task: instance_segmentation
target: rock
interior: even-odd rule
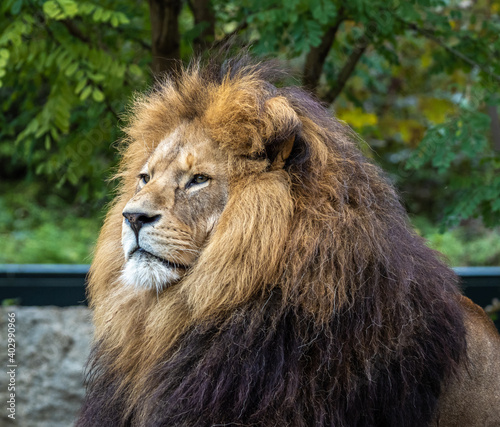
[[[67,427],[73,425],[84,396],[83,379],[84,369],[90,350],[92,336],[91,313],[89,309],[84,307],[0,307],[0,346],[1,361],[0,376],[0,425],[4,426],[14,425],[26,427]],[[16,343],[15,360],[17,367],[11,368],[8,358],[8,313],[15,312],[15,337]],[[10,393],[8,389],[10,368],[15,370],[15,421],[9,419],[7,407]]]

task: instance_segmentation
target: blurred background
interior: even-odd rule
[[[91,263],[92,250],[115,184],[109,181],[118,160],[114,143],[119,141],[127,107],[134,92],[146,90],[162,72],[174,70],[180,62],[186,63],[196,54],[204,55],[230,40],[249,45],[255,55],[280,59],[293,73],[289,83],[308,87],[340,118],[360,134],[360,144],[365,154],[383,167],[398,188],[418,232],[429,240],[429,245],[443,252],[453,266],[500,266],[500,60],[500,0],[425,0],[400,2],[391,0],[210,0],[124,0],[84,1],[62,0],[3,0],[1,4],[0,44],[0,238],[3,242],[0,263]]]

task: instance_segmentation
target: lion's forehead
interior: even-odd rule
[[[163,160],[161,159],[171,158],[176,155],[180,148],[181,144],[181,127],[177,127],[170,133],[166,135],[163,139],[158,145],[154,151],[150,159],[148,159],[148,163]]]
[[[145,166],[146,168],[158,168],[159,170],[172,169],[178,169],[185,172],[202,173],[215,173],[214,167],[215,167],[224,160],[224,153],[219,149],[217,144],[209,138],[207,134],[198,123],[183,123],[177,127],[164,137],[160,142],[148,160]],[[202,168],[202,170],[197,170],[197,168]]]

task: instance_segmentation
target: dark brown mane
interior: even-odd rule
[[[350,131],[307,93],[297,88],[280,88],[269,82],[276,69],[241,58],[218,67],[194,65],[174,79],[168,79],[146,96],[136,99],[127,131],[129,138],[121,170],[123,187],[102,233],[91,275],[90,296],[96,311],[97,342],[89,378],[89,393],[79,422],[79,426],[104,425],[192,426],[226,425],[299,426],[427,426],[433,417],[443,381],[451,376],[465,352],[465,334],[455,275],[412,230],[396,193],[381,171],[361,154]],[[151,150],[178,122],[199,118],[221,150],[229,150],[240,162],[264,162],[292,134],[296,141],[283,169],[250,176],[243,186],[237,183],[215,234],[193,271],[176,287],[157,297],[131,295],[117,281],[121,263],[118,248],[122,204],[129,198],[133,174]],[[243,232],[250,222],[254,226],[252,234]],[[262,218],[262,211],[274,213]]]

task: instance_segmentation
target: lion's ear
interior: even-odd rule
[[[265,142],[265,153],[268,160],[270,161],[272,170],[283,168],[293,149],[295,138],[300,129],[302,124],[297,114],[285,97],[277,96],[266,101],[264,108],[265,113],[263,122],[262,135]]]
[[[295,135],[291,135],[291,136],[277,147],[276,140],[273,145],[275,152],[273,153],[267,153],[267,156],[271,163],[271,170],[282,169],[285,165],[286,161],[290,155],[292,151],[295,140]]]

